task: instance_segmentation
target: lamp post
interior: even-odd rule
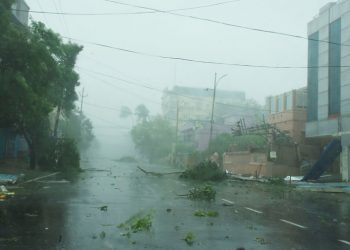
[[[209,146],[212,139],[213,129],[213,123],[215,103],[216,94],[216,90],[217,86],[222,79],[228,75],[226,74],[217,79],[217,73],[215,73],[214,82],[213,96],[212,101],[212,107],[210,129],[209,144]]]

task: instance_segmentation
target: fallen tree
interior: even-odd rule
[[[187,170],[183,172],[180,176],[180,178],[183,178],[196,180],[209,181],[209,180],[213,181],[217,181],[225,179],[227,176],[225,172],[220,168],[216,162],[209,161],[205,161],[200,163],[193,168]]]
[[[156,176],[161,177],[159,176],[172,175],[176,175],[185,173],[183,171],[177,172],[173,172],[161,173],[157,172],[147,171],[139,166],[136,167],[143,172],[143,173]]]

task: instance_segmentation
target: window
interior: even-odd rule
[[[286,94],[286,110],[292,110],[293,108],[293,92],[290,92]]]
[[[329,49],[329,108],[329,115],[335,115],[340,113],[340,98],[341,76],[341,68],[338,66],[341,66],[341,46],[339,45],[341,42],[341,20],[340,18],[330,24],[329,33],[330,40]]]
[[[304,91],[297,91],[296,94],[296,107],[299,108],[306,108],[307,106],[307,93]]]
[[[272,98],[270,98],[271,107],[271,111],[272,115],[274,113],[276,113],[276,100],[273,96]]]
[[[308,53],[308,94],[307,102],[308,106],[307,113],[307,120],[310,121],[316,121],[318,118],[318,77],[319,45],[318,38],[319,40],[319,33],[317,32],[309,36]]]
[[[277,112],[281,112],[284,111],[284,95],[279,95],[277,98]]]

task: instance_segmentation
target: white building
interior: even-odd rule
[[[28,24],[29,12],[29,7],[24,0],[15,0],[12,6],[12,13],[16,21],[25,26],[29,25]]]
[[[309,46],[308,53],[308,106],[306,130],[306,137],[311,138],[324,138],[329,139],[336,138],[340,138],[342,143],[342,152],[340,160],[340,170],[343,180],[349,181],[350,177],[350,114],[350,0],[340,0],[336,2],[332,2],[320,9],[319,13],[308,25]]]

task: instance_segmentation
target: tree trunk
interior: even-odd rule
[[[57,108],[57,111],[55,121],[53,134],[54,138],[57,138],[58,128],[60,115],[61,111],[61,105],[62,107],[61,103]]]
[[[24,132],[23,134],[28,146],[29,150],[29,158],[30,156],[29,168],[33,170],[36,168],[37,163],[36,150],[33,140],[31,140],[29,135],[28,134]]]
[[[34,145],[30,146],[29,145],[30,151],[30,163],[29,168],[33,170],[36,168],[36,155],[35,148],[32,146]]]

